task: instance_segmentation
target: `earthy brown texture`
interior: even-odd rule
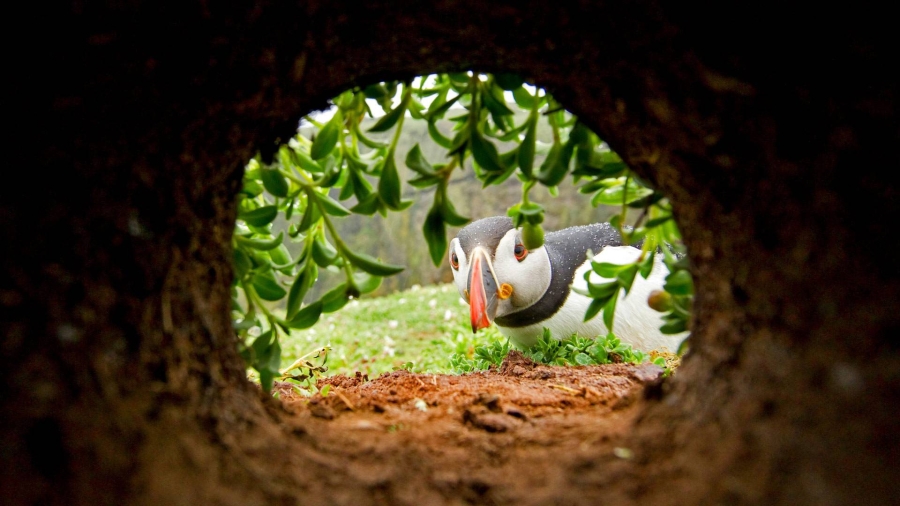
[[[19,36],[7,43],[7,174],[0,210],[0,372],[0,485],[5,501],[20,504],[297,504],[310,502],[411,503],[439,494],[424,482],[401,490],[422,490],[422,497],[402,495],[321,456],[288,415],[246,382],[229,323],[230,240],[242,163],[258,149],[268,152],[294,132],[298,118],[347,86],[444,70],[513,70],[549,90],[600,134],[634,169],[670,197],[689,250],[697,291],[692,349],[675,376],[634,409],[635,422],[622,443],[636,458],[611,461],[604,445],[585,450],[583,472],[571,472],[545,488],[523,479],[509,497],[547,497],[558,503],[589,503],[601,493],[608,504],[894,504],[900,443],[896,406],[900,398],[900,282],[894,257],[898,247],[898,40],[887,7],[856,3],[839,10],[789,12],[784,4],[723,5],[712,11],[659,2],[442,1],[438,2],[328,1],[235,4],[120,2],[42,6],[40,12],[7,13]],[[372,474],[395,472],[389,460]],[[482,479],[463,468],[459,480]]]
[[[627,471],[627,462],[635,457],[630,449],[616,444],[624,441],[647,396],[660,383],[662,370],[655,366],[614,365],[565,368],[537,365],[514,351],[499,370],[456,376],[411,374],[403,370],[369,381],[343,376],[330,378],[324,383],[332,385],[326,396],[300,397],[284,384],[279,396],[293,416],[285,420],[318,461],[343,470],[327,497],[308,497],[307,504],[352,503],[355,492],[342,490],[342,479],[367,484],[374,502],[393,499],[412,504],[552,504],[561,501],[598,505],[611,495],[607,487]],[[572,481],[593,486],[565,491]],[[603,474],[596,473],[598,457],[606,468]]]

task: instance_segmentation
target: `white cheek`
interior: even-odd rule
[[[544,249],[540,249],[530,252],[526,258],[517,265],[520,274],[518,278],[519,282],[514,286],[513,299],[513,304],[519,307],[526,307],[535,303],[544,295],[550,284],[551,272],[549,260]]]
[[[522,261],[516,259],[514,253],[516,243],[517,233],[513,229],[499,243],[494,261],[495,269],[500,283],[509,283],[513,288],[513,295],[504,305],[507,313],[527,307],[533,304],[543,296],[550,284],[550,267],[549,260],[543,247],[530,252]]]

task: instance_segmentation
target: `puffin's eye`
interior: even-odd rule
[[[454,251],[450,256],[450,261],[451,267],[456,271],[459,267],[458,257],[456,253]]]
[[[517,243],[514,249],[514,253],[515,257],[518,261],[522,261],[527,256],[528,252],[526,248],[521,243]]]

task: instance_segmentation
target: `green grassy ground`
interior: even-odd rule
[[[298,358],[325,346],[331,347],[326,356],[327,375],[343,373],[352,375],[358,370],[371,378],[398,368],[406,368],[416,372],[441,373],[453,373],[449,360],[452,353],[474,354],[475,345],[487,345],[494,341],[506,341],[494,327],[473,334],[469,325],[468,306],[460,298],[455,286],[447,284],[422,287],[415,286],[408,290],[377,298],[365,298],[351,302],[340,311],[326,315],[311,329],[294,332],[282,341],[282,368]]]

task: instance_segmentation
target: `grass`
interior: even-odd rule
[[[473,335],[469,327],[468,306],[459,296],[454,285],[445,284],[424,287],[416,286],[408,290],[381,297],[355,300],[336,313],[326,315],[311,329],[293,332],[282,340],[282,367],[287,367],[300,358],[310,359],[314,366],[323,366],[316,375],[354,374],[358,371],[372,378],[400,368],[422,373],[462,373],[498,365],[513,346],[494,326]],[[547,331],[535,346],[521,351],[535,361],[555,365],[582,365],[621,362],[641,363],[650,360],[672,371],[671,359],[634,350],[611,335],[592,340],[574,336],[560,340],[553,339]]]
[[[401,368],[417,372],[440,373],[456,373],[451,363],[451,355],[473,356],[477,347],[507,340],[493,327],[473,335],[469,326],[468,307],[460,298],[454,285],[444,284],[421,287],[415,286],[408,290],[377,298],[365,298],[353,301],[339,311],[326,315],[312,328],[302,331],[293,331],[290,336],[282,340],[282,366],[286,367],[297,359],[323,347],[328,347],[325,363],[327,371],[324,375],[343,374],[353,375],[358,370],[372,377]]]

